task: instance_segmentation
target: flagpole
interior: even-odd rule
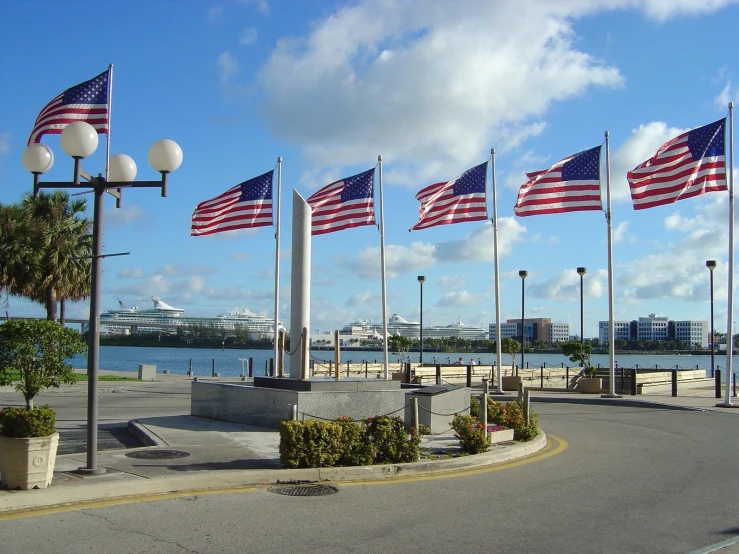
[[[281,358],[278,356],[279,350],[279,296],[280,260],[280,212],[281,190],[281,176],[282,156],[277,158],[277,184],[276,207],[275,251],[275,283],[274,287],[275,291],[274,310],[274,375],[279,375],[278,361]]]
[[[384,237],[384,215],[382,161],[382,156],[378,155],[379,176],[380,214],[381,262],[382,300],[383,334],[383,359],[384,365],[383,376],[386,381],[389,377],[388,338],[387,319],[386,284],[385,242]]]
[[[618,398],[619,396],[615,394],[615,340],[614,317],[613,266],[612,239],[612,221],[611,206],[610,183],[610,162],[609,139],[609,132],[605,131],[606,158],[606,174],[607,208],[606,216],[607,222],[607,240],[608,262],[608,293],[609,315],[609,378],[608,393],[601,396],[611,398]]]
[[[108,87],[107,95],[108,99],[108,104],[107,108],[108,112],[108,127],[106,135],[106,152],[105,175],[107,180],[109,176],[110,145],[111,128],[112,118],[112,95],[113,73],[113,64],[109,64]],[[121,189],[117,189],[120,198]]]
[[[495,149],[491,148],[491,176],[493,207],[493,214],[492,221],[494,233],[494,269],[495,291],[496,342],[496,379],[497,387],[493,394],[503,394],[502,385],[501,369],[502,363],[502,348],[500,310],[499,266],[498,239],[497,195],[495,163]]]
[[[734,256],[734,216],[733,173],[734,159],[733,134],[733,102],[729,102],[729,143],[730,163],[726,161],[729,168],[729,180],[728,184],[729,198],[729,221],[728,225],[729,239],[728,268],[728,295],[727,328],[726,371],[725,382],[725,402],[719,406],[732,407],[731,398],[731,388],[732,362],[734,342],[733,337],[733,278]]]

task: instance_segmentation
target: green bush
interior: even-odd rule
[[[0,434],[7,437],[18,438],[46,437],[55,433],[55,412],[47,405],[30,409],[11,407],[0,410]]]
[[[518,400],[503,404],[490,398],[488,400],[488,422],[496,424],[514,430],[514,440],[529,441],[538,435],[538,413],[530,411],[529,425],[526,426],[523,408],[523,403]]]
[[[376,449],[375,463],[381,464],[415,462],[420,458],[420,437],[413,429],[409,440],[405,430],[403,421],[397,417],[382,416],[366,420],[370,440]]]
[[[458,414],[453,417],[451,425],[460,441],[461,451],[471,454],[476,454],[484,452],[492,445],[487,435],[485,427],[477,418],[470,415],[462,415]]]
[[[377,450],[374,444],[369,439],[367,426],[356,422],[352,419],[348,417],[343,417],[336,421],[342,430],[343,451],[337,465],[342,466],[361,466],[373,464],[377,454]]]
[[[280,461],[288,468],[348,466],[412,462],[420,458],[420,438],[414,430],[409,439],[401,418],[380,417],[357,422],[345,417],[334,422],[312,421],[282,421],[280,431]]]
[[[470,415],[476,418],[480,418],[480,400],[474,395],[470,395]]]

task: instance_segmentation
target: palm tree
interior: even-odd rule
[[[88,297],[90,292],[91,259],[92,249],[91,222],[83,216],[87,205],[84,199],[71,200],[67,192],[55,191],[51,194],[41,193],[36,197],[27,194],[19,207],[9,206],[16,223],[10,225],[8,259],[16,260],[20,251],[25,254],[24,261],[15,263],[0,278],[0,286],[12,294],[24,296],[45,306],[48,320],[57,321],[57,301],[62,302],[62,315],[64,311],[64,301],[68,299],[76,301]],[[29,262],[29,267],[24,267],[25,260]]]
[[[31,232],[29,221],[20,205],[0,205],[0,301],[6,310],[9,304],[8,300],[11,295],[25,296],[32,288],[32,284],[40,274],[38,253],[43,249],[43,243],[39,237]]]

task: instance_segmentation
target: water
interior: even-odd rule
[[[192,359],[192,368],[196,376],[211,376],[214,367],[216,372],[225,377],[233,377],[242,375],[242,363],[238,358],[253,358],[254,375],[265,375],[266,365],[273,356],[273,350],[236,350],[148,347],[100,346],[99,369],[138,372],[138,364],[152,364],[157,366],[157,373],[166,370],[173,374],[187,374]],[[704,369],[709,373],[711,355],[624,355],[616,355],[617,367],[631,368],[637,366],[641,368],[678,369]],[[466,364],[472,359],[485,365],[492,365],[496,358],[495,354],[469,353],[446,353],[426,352],[424,356],[424,363],[453,363],[461,357]],[[529,368],[550,367],[575,366],[562,354],[530,354],[526,353],[524,362]],[[371,363],[382,363],[383,352],[351,351],[342,351],[341,356],[342,363],[349,361],[356,363],[364,361]],[[609,357],[603,353],[591,356],[591,363],[596,366],[609,367]],[[311,351],[312,358],[321,361],[334,359],[331,351]],[[76,368],[86,368],[86,357],[78,356],[70,360]],[[720,369],[725,367],[725,355],[715,356],[715,363]],[[511,355],[503,354],[503,365],[511,365]],[[391,354],[389,358],[391,363],[398,363],[398,356]],[[412,352],[411,357],[414,362],[418,362],[418,352]],[[289,372],[289,356],[285,356],[286,372]],[[520,364],[520,352],[514,360]],[[243,368],[248,368],[248,362],[244,362]]]

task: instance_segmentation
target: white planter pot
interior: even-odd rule
[[[488,433],[492,444],[514,440],[514,429],[506,429]]]
[[[38,488],[46,488],[52,481],[56,455],[59,439],[59,434],[55,433],[47,437],[27,438],[15,438],[0,436],[0,481],[5,488],[27,490]]]

